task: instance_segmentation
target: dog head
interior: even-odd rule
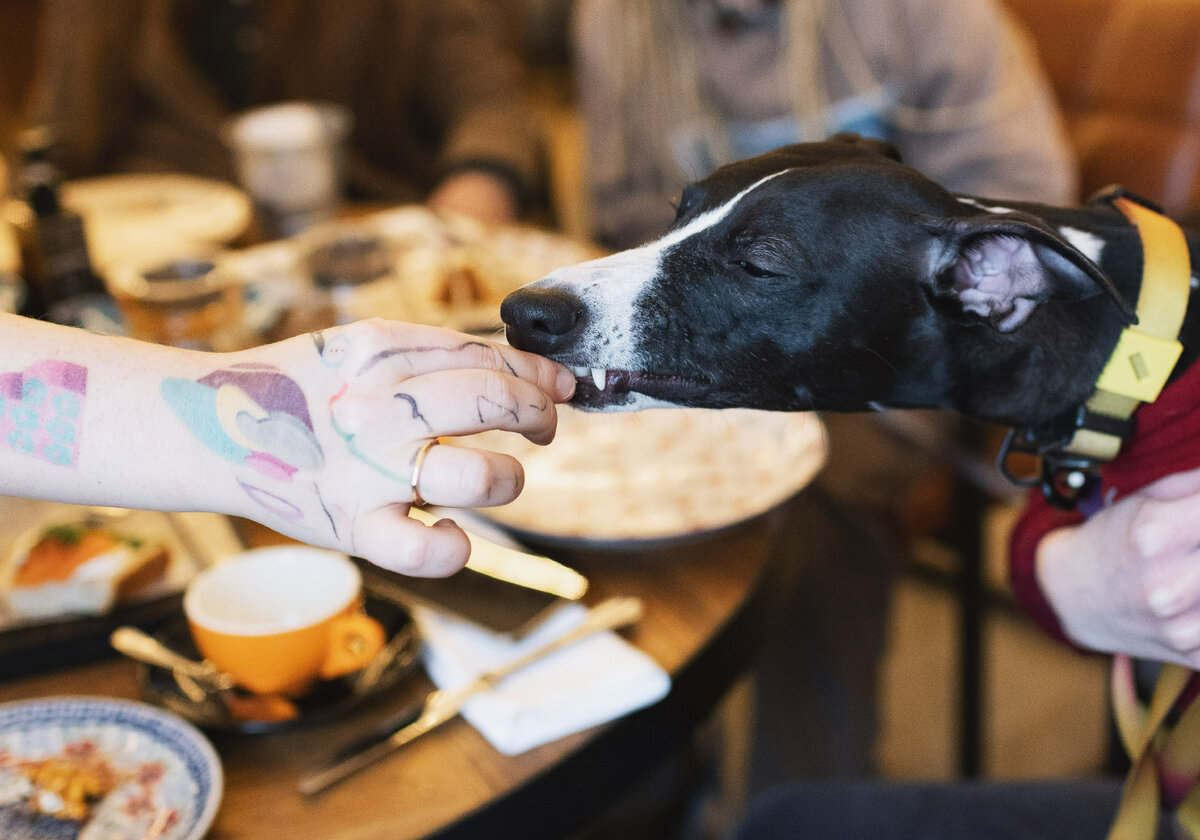
[[[856,410],[881,406],[955,406],[961,353],[985,354],[1015,343],[1016,334],[1039,330],[1040,312],[1051,301],[1118,295],[1096,266],[1035,214],[1017,211],[995,212],[961,200],[901,163],[891,146],[846,134],[823,143],[795,145],[724,167],[683,191],[675,223],[664,237],[641,247],[557,271],[509,296],[501,307],[510,343],[519,348],[550,356],[581,374],[575,402],[583,407],[635,409],[664,405],[767,408],[782,410]]]

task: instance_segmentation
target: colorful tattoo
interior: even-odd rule
[[[201,442],[226,460],[247,466],[270,478],[287,481],[300,469],[316,470],[324,465],[324,455],[316,439],[304,395],[297,383],[273,367],[262,365],[241,365],[219,370],[197,381],[175,378],[164,380],[161,391],[169,406]]]
[[[356,435],[346,431],[338,424],[335,409],[335,404],[346,392],[348,385],[344,385],[329,401],[329,411],[332,428],[343,440],[349,453],[363,463],[388,478],[407,484],[410,479],[395,473],[369,457],[356,444]]]
[[[238,480],[239,485],[250,498],[266,510],[287,520],[298,520],[303,518],[303,512],[301,508],[280,496],[248,483]]]
[[[21,372],[0,373],[0,446],[57,465],[75,467],[78,458],[88,370],[79,364],[48,360],[35,363]]]
[[[262,509],[289,521],[324,516],[335,536],[339,535],[338,521],[354,522],[354,512],[326,505],[314,474],[325,466],[327,455],[318,443],[305,395],[298,384],[275,367],[259,364],[244,364],[220,369],[196,381],[174,377],[163,381],[160,391],[169,406],[201,444],[240,468],[236,479],[243,492]],[[374,354],[354,371],[339,370],[342,386],[326,403],[329,423],[353,458],[389,479],[408,486],[412,473],[399,474],[386,466],[386,458],[376,456],[361,447],[352,407],[341,406],[341,423],[338,402],[351,393],[357,379],[360,388],[372,387],[363,377],[379,364],[398,356],[410,363],[414,354],[435,352],[453,354],[484,343],[469,340],[454,348],[431,346],[393,347]],[[344,333],[316,332],[309,334],[325,368],[340,369],[352,355],[350,342]],[[434,429],[414,396],[398,390],[391,397],[405,405],[398,420],[420,422],[429,436]],[[481,421],[499,410],[518,417],[521,405],[502,405],[480,395],[476,403]],[[279,483],[265,487],[260,486],[263,479]],[[312,485],[297,475],[307,473]]]
[[[324,454],[316,438],[304,395],[298,384],[275,368],[267,365],[238,365],[218,370],[196,381],[173,377],[163,381],[161,391],[168,405],[199,441],[226,460],[244,467],[261,477],[289,484],[297,472],[318,470],[325,464]],[[250,480],[254,476],[241,476],[237,481],[245,493],[261,507],[286,519],[302,519],[303,509],[277,494],[264,489]]]
[[[336,335],[331,339],[327,341],[323,332],[309,333],[323,362],[328,367],[334,368],[339,367],[344,361],[350,345],[348,339],[343,335]]]

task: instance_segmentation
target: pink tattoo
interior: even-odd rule
[[[68,362],[46,360],[35,363],[21,372],[0,373],[0,446],[53,464],[72,467],[77,463],[87,380],[87,368]]]

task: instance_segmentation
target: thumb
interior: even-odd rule
[[[464,531],[450,519],[443,519],[430,526],[407,517],[408,504],[383,507],[359,517],[354,530],[354,553],[380,567],[406,575],[421,577],[446,577],[460,570],[469,559],[470,543]]]
[[[1200,468],[1170,474],[1146,486],[1143,492],[1150,498],[1165,500],[1175,499],[1200,493]]]
[[[1189,494],[1165,498],[1147,498],[1130,523],[1129,536],[1130,542],[1144,560],[1164,559],[1193,549],[1200,545],[1200,500],[1200,491]]]

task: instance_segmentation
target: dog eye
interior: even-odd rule
[[[756,264],[746,260],[737,260],[732,263],[743,270],[747,274],[756,279],[766,279],[780,276],[778,273],[767,270]]]

